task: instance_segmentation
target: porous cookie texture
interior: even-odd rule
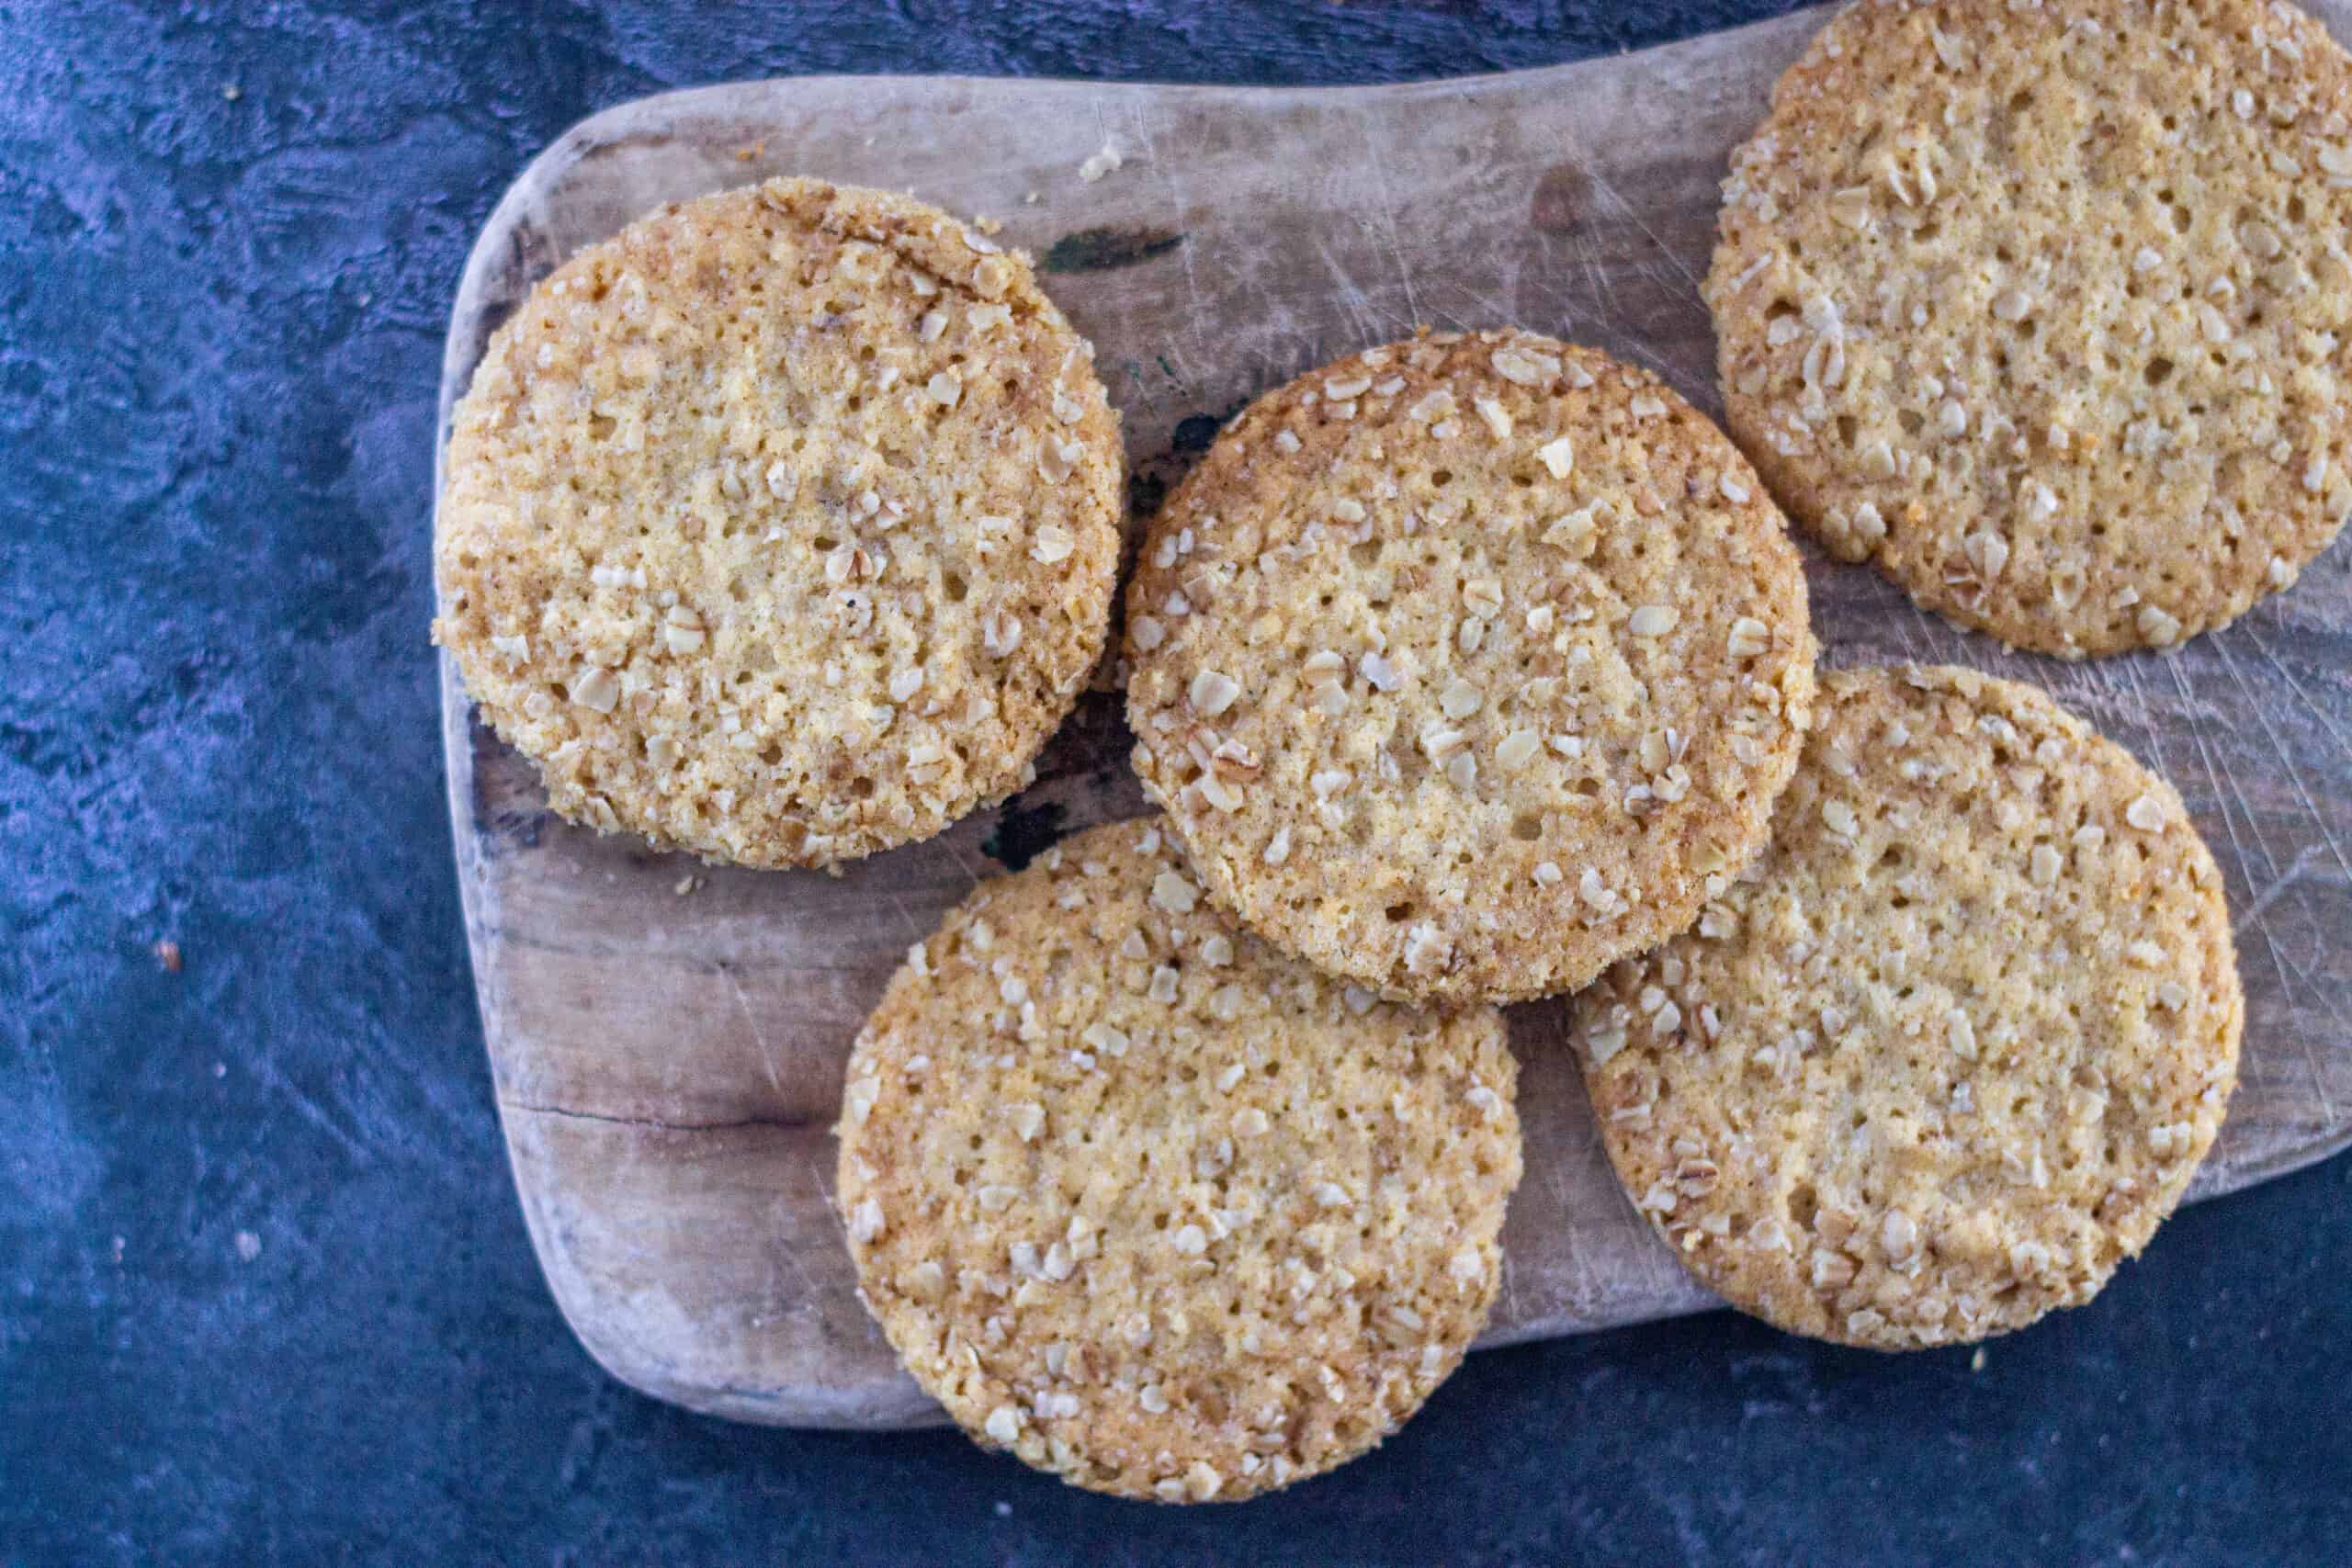
[[[1776,815],[1771,845],[1684,936],[1614,969],[1575,1004],[1593,1106],[1618,1177],[1696,1276],[1736,1305],[1797,1333],[1889,1350],[1977,1339],[2088,1300],[2170,1212],[2216,1135],[2234,1082],[2243,1007],[2221,877],[2172,788],[2038,691],[1960,670],[1911,668],[1826,675],[1803,762]]]
[[[558,268],[495,334],[452,422],[436,549],[441,610],[435,629],[488,721],[539,767],[553,807],[574,820],[750,865],[831,863],[924,837],[1020,784],[1102,649],[1119,546],[1122,448],[1086,344],[1036,288],[1027,261],[936,209],[897,195],[782,178],[662,209]]]
[[[1763,843],[1771,804],[1793,768],[1812,686],[1813,648],[1800,561],[1761,483],[1724,435],[1655,378],[1593,351],[1521,333],[1426,336],[1349,357],[1264,396],[1227,428],[1156,518],[1128,593],[1126,627],[1135,765],[1149,795],[1168,809],[1210,896],[1261,935],[1324,969],[1401,999],[1509,1000],[1569,988],[1688,924],[1709,889]]]
[[[1734,156],[1708,284],[1730,425],[1785,505],[1842,558],[1873,560],[1923,604],[2013,645],[2070,658],[2180,643],[2292,582],[2352,508],[2346,324],[2352,310],[2352,70],[2322,27],[2292,6],[2244,0],[2154,6],[2131,0],[2037,5],[1960,0],[1938,5],[1857,4],[1834,17],[1777,85],[1767,122]]]
[[[1167,1502],[1240,1499],[1326,1470],[1379,1443],[1450,1373],[1484,1323],[1501,1275],[1498,1235],[1521,1166],[1513,1060],[1494,1010],[1408,1011],[1284,958],[1214,913],[1157,821],[1101,827],[1059,845],[1021,874],[984,884],[909,956],[853,1049],[841,1122],[838,1194],[864,1298],[910,1371],[971,1433],[1081,1487]]]

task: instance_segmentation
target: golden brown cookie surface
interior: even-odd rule
[[[1017,785],[1101,652],[1118,550],[1121,446],[1085,344],[1035,288],[1027,262],[931,207],[883,193],[784,178],[662,209],[558,268],[497,333],[453,419],[435,555],[443,612],[435,628],[488,720],[538,765],[556,810],[587,824],[755,866],[824,864],[924,837]]]
[[[1212,897],[1254,931],[1328,971],[1405,998],[1507,1000],[1568,988],[1689,923],[1708,886],[1762,843],[1771,803],[1794,764],[1813,652],[1799,559],[1760,484],[1726,437],[1654,378],[1597,353],[1527,333],[1426,337],[1355,355],[1267,394],[1227,428],[1156,519],[1126,601],[1134,761],[1148,792],[1168,809]]]
[[[1735,154],[1707,289],[1731,427],[1791,513],[1847,560],[1872,559],[1923,604],[2018,646],[2072,658],[2178,643],[2290,583],[2352,510],[2352,64],[2322,27],[2290,6],[2244,0],[2154,8],[2126,0],[2030,6],[1963,0],[1937,6],[1864,3],[1838,14],[1777,85],[1769,119]]]
[[[1620,1179],[1697,1277],[1735,1304],[1793,1332],[1894,1349],[1984,1337],[2090,1298],[2168,1215],[2219,1129],[2234,1080],[2243,1005],[2219,872],[2171,787],[2037,691],[1962,670],[1861,670],[1825,676],[1804,759],[1776,815],[1771,846],[1687,934],[1615,969],[1575,1003],[1594,1109]]]
[[[1501,1277],[1498,1235],[1521,1166],[1514,1064],[1495,1011],[1416,1012],[1377,1001],[1283,957],[1213,912],[1155,819],[1101,828],[1063,842],[1023,873],[982,885],[902,966],[855,1045],[844,1098],[838,1191],[864,1297],[912,1375],[970,1432],[1082,1487],[1161,1501],[1237,1500],[1331,1467],[1378,1443],[1449,1374],[1483,1324]]]

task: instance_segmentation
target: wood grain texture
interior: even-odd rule
[[[1645,362],[1713,412],[1713,344],[1699,296],[1727,152],[1761,117],[1771,81],[1819,21],[1816,12],[1632,56],[1501,76],[1366,89],[1295,91],[901,78],[782,80],[678,93],[611,109],[568,132],[527,170],[490,219],[462,280],[444,363],[443,427],[492,328],[558,260],[661,202],[787,171],[904,189],[957,210],[998,216],[1084,333],[1125,423],[1138,511],[1147,511],[1222,419],[1255,393],[1325,359],[1427,326],[1523,325]],[[885,1427],[938,1420],[861,1310],[829,1197],[840,1070],[854,1033],[907,946],[974,884],[1055,833],[1142,811],[1114,697],[1090,696],[1042,760],[1037,786],[941,837],[827,875],[711,870],[552,819],[529,767],[475,722],[446,658],[443,692],[451,806],[478,990],[501,1111],[529,1230],[556,1298],[586,1348],[619,1378],[650,1393],[714,1414],[799,1426]],[[2249,1005],[2243,1082],[2222,1142],[2193,1191],[2206,1197],[2299,1168],[2352,1139],[2352,552],[2339,542],[2288,593],[2179,652],[2073,666],[2017,655],[1924,615],[1873,572],[1807,558],[1817,626],[1830,661],[1949,660],[2040,683],[2177,782],[2226,873]],[[1554,1002],[1514,1010],[1529,1168],[1504,1235],[1510,1265],[1489,1345],[1668,1315],[1711,1304],[1627,1206],[1606,1169]],[[1126,164],[1094,184],[1077,171],[1108,140]],[[2346,7],[2319,7],[2341,38]]]

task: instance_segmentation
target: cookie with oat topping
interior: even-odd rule
[[[1521,1165],[1513,1062],[1495,1010],[1412,1011],[1382,1002],[1279,954],[1215,913],[1156,820],[1105,826],[1064,841],[1023,872],[982,885],[910,954],[856,1042],[847,1070],[837,1190],[864,1299],[910,1371],[968,1432],[1079,1486],[1146,1500],[1238,1500],[1331,1468],[1381,1442],[1448,1376],[1483,1325],[1500,1280],[1499,1228]]]
[[[1770,118],[1734,155],[1706,290],[1731,428],[1790,512],[1843,559],[1873,561],[1923,605],[2015,646],[2069,658],[2178,644],[2290,584],[2352,510],[2352,62],[2319,24],[2290,5],[2243,0],[2153,8],[2127,0],[2031,6],[1962,0],[1851,6],[1832,19],[1775,87]]]
[[[1511,1000],[1567,989],[1688,925],[1709,889],[1764,842],[1771,804],[1792,770],[1812,684],[1813,647],[1801,566],[1780,515],[1731,442],[1657,378],[1593,351],[1521,332],[1427,336],[1353,355],[1265,395],[1226,430],[1156,518],[1128,592],[1126,627],[1135,764],[1148,793],[1169,812],[1212,898],[1268,940],[1332,973],[1402,999]]]
[[[1018,786],[1102,651],[1120,540],[1122,446],[1086,344],[1036,288],[1029,263],[938,210],[905,197],[804,179],[779,179],[665,208],[566,262],[499,328],[452,419],[436,540],[440,640],[486,719],[538,766],[555,810],[585,825],[753,866],[828,864],[924,837]]]
[[[2038,691],[1955,668],[1863,669],[1825,676],[1802,764],[1775,817],[1771,845],[1683,937],[1618,966],[1574,1004],[1593,1108],[1620,1180],[1696,1277],[1734,1304],[1793,1332],[1888,1350],[1974,1340],[2089,1300],[2171,1212],[2220,1128],[2235,1079],[2243,1006],[2222,882],[2173,788]]]

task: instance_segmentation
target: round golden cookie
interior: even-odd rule
[[[842,1122],[838,1192],[864,1299],[911,1374],[975,1437],[1091,1490],[1171,1502],[1240,1499],[1333,1467],[1379,1443],[1450,1373],[1484,1323],[1501,1275],[1498,1236],[1521,1165],[1513,1061],[1492,1010],[1419,1013],[1384,1003],[1277,954],[1213,912],[1155,819],[1103,827],[1065,841],[1022,874],[981,885],[898,973],[852,1052]]]
[[[752,866],[827,864],[925,837],[1015,787],[1080,690],[1104,642],[1119,543],[1122,447],[1086,344],[1035,287],[1028,263],[932,207],[880,192],[784,178],[663,209],[569,260],[496,333],[452,422],[435,552],[442,614],[435,627],[488,721],[540,768],[554,809],[577,821]]]
[[[1813,645],[1799,558],[1760,483],[1727,438],[1658,380],[1594,351],[1521,333],[1427,336],[1343,359],[1262,397],[1229,426],[1157,516],[1128,593],[1126,628],[1135,765],[1150,797],[1168,809],[1212,897],[1259,934],[1328,971],[1403,999],[1512,1000],[1570,988],[1689,924],[1709,886],[1764,842],[1770,806],[1794,765],[1812,682]]]
[[[2323,28],[2291,6],[2245,0],[2156,9],[2122,0],[2021,7],[2000,0],[1855,5],[1834,17],[1777,85],[1768,120],[1734,156],[1707,294],[1732,429],[1791,512],[1845,559],[1872,559],[1924,605],[2017,646],[2071,658],[2177,644],[2290,583],[2352,509],[2352,69]]]
[[[1981,1338],[2089,1299],[2171,1211],[2220,1127],[2234,1081],[2243,1006],[2220,874],[2171,786],[2036,690],[1949,667],[1825,675],[1803,762],[1775,817],[1772,844],[1685,935],[1613,970],[1575,1004],[1593,1108],[1620,1179],[1696,1277],[1736,1305],[1792,1332],[1890,1350]]]

